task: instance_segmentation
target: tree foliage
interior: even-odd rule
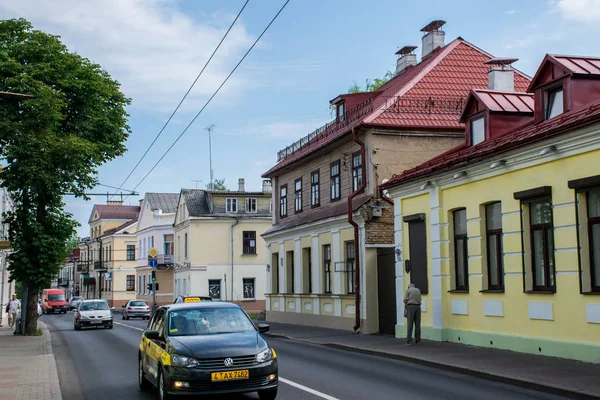
[[[34,335],[37,327],[37,295],[40,289],[57,274],[67,252],[65,244],[73,235],[77,222],[64,210],[63,193],[70,193],[85,198],[84,192],[96,185],[97,168],[102,164],[124,153],[129,130],[125,108],[131,101],[121,93],[119,83],[98,65],[68,50],[58,37],[36,30],[25,19],[0,20],[0,91],[26,94],[32,97],[0,95],[0,157],[9,164],[0,173],[1,185],[7,188],[15,202],[15,211],[6,215],[9,226],[9,237],[13,251],[10,257],[9,270],[12,278],[28,286],[28,300],[26,335]]]
[[[206,186],[207,190],[222,191],[227,191],[228,189],[226,185],[225,184],[225,178],[221,179],[214,179],[212,185],[209,182]]]
[[[356,82],[353,82],[352,86],[348,89],[348,93],[352,93],[371,92],[375,91],[379,89],[392,78],[393,78],[394,74],[388,70],[386,74],[381,78],[375,78],[372,82],[369,78],[365,80],[365,86],[363,90]]]
[[[65,246],[67,255],[71,254],[79,245],[79,243],[81,239],[74,231],[70,238],[67,239]]]

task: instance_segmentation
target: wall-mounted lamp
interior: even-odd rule
[[[552,145],[552,146],[547,147],[541,150],[539,154],[540,156],[544,156],[551,153],[556,152],[557,150],[556,146]]]
[[[494,169],[505,165],[506,163],[506,161],[504,160],[500,160],[491,164],[490,169]]]
[[[266,264],[266,271],[269,272],[270,272],[270,264]]]
[[[420,188],[422,190],[424,190],[432,186],[431,181],[426,181],[428,182],[423,183]]]
[[[467,175],[467,172],[466,171],[462,171],[460,172],[455,174],[453,177],[454,180],[461,179],[459,178],[463,177]]]

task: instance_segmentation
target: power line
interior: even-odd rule
[[[229,79],[248,55],[262,37],[267,31],[287,5],[290,0],[287,0],[252,45],[217,89],[200,110],[186,127],[166,151],[159,159],[150,170],[134,188],[133,191],[143,182],[158,165],[187,131],[216,95]]]
[[[225,34],[205,64],[202,69],[193,82],[175,109],[161,129],[150,145],[137,163],[125,179],[117,190],[121,190],[122,187],[132,175],[143,160],[174,116],[202,74],[220,47],[242,13],[249,1],[250,0],[246,0],[236,17],[229,27]]]

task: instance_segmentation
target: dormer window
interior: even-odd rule
[[[564,112],[563,101],[563,91],[562,86],[558,88],[551,89],[546,92],[546,99],[544,113],[544,119],[547,120],[552,118]]]
[[[341,103],[339,103],[336,107],[336,117],[339,121],[343,121],[344,120],[345,110],[345,103],[343,102]]]
[[[470,125],[470,136],[471,146],[477,145],[485,140],[485,129],[484,118],[482,115],[481,117],[472,119]]]

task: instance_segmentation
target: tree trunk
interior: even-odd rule
[[[22,315],[26,315],[26,325],[24,330],[23,335],[28,336],[34,336],[37,332],[37,323],[38,315],[37,311],[38,299],[38,288],[28,284],[27,309],[25,310],[21,310]]]

